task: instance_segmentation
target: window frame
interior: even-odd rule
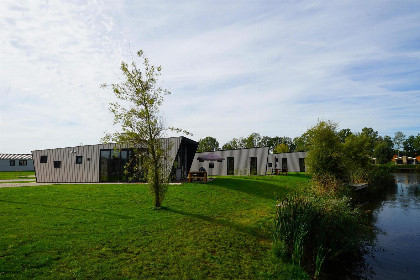
[[[15,160],[10,160],[9,163],[10,166],[16,166]]]
[[[53,161],[54,167],[55,168],[61,168],[61,161]]]
[[[19,166],[27,166],[27,160],[19,160]]]
[[[41,155],[40,158],[40,163],[47,163],[48,161],[48,156],[46,155]]]
[[[82,164],[83,162],[83,156],[76,156],[76,159],[75,164]]]

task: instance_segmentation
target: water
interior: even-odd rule
[[[373,217],[373,224],[377,231],[375,245],[368,248],[370,253],[366,254],[364,258],[366,264],[369,272],[365,271],[361,278],[374,279],[420,279],[420,174],[409,173],[394,174],[397,183],[396,187],[386,193],[381,201],[369,204]]]

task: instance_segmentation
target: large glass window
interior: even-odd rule
[[[19,160],[19,166],[27,166],[27,160]]]
[[[125,166],[127,164],[129,155],[128,154],[128,150],[120,150],[122,151],[114,150],[100,150],[100,182],[112,182],[127,181],[128,178],[124,172]]]
[[[82,164],[83,158],[83,156],[76,156],[76,164]]]
[[[257,157],[251,157],[250,160],[250,175],[257,175]]]
[[[234,157],[227,157],[227,175],[234,175]]]

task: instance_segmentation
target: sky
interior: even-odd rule
[[[166,96],[162,109],[166,124],[184,129],[194,134],[188,137],[197,141],[207,136],[215,137],[221,145],[236,137],[244,137],[253,132],[266,136],[299,136],[320,120],[330,120],[338,123],[340,128],[349,128],[356,133],[364,127],[371,127],[382,135],[393,136],[396,131],[402,131],[406,136],[420,134],[420,1],[343,1],[133,1],[33,1],[1,0],[0,5],[0,153],[29,153],[33,150],[100,143],[105,133],[118,131],[118,126],[113,126],[113,115],[107,108],[115,98],[110,90],[100,88],[100,84],[120,82],[122,77],[119,67],[122,60],[128,62],[141,48],[152,64],[162,66],[161,85],[173,94]],[[176,135],[168,131],[168,136]]]

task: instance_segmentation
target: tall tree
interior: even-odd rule
[[[364,127],[361,132],[360,134],[365,136],[368,137],[370,146],[370,153],[371,157],[373,155],[373,151],[376,144],[378,140],[378,132],[376,131],[372,128],[368,127]]]
[[[219,142],[214,138],[210,136],[204,138],[199,140],[199,144],[197,150],[197,152],[209,152],[219,150]]]
[[[242,147],[245,148],[254,148],[259,147],[259,146],[261,142],[261,137],[259,133],[251,133],[248,137],[244,138],[242,138]]]
[[[403,147],[406,154],[406,155],[411,156],[415,156],[420,155],[420,134],[416,135],[418,136],[410,135],[403,143]]]
[[[227,150],[238,149],[242,148],[241,145],[241,140],[236,138],[233,138],[232,140],[224,144],[222,147],[223,150]]]
[[[288,153],[289,151],[289,147],[286,143],[283,143],[279,144],[274,148],[273,153]]]
[[[398,157],[400,152],[400,151],[403,146],[403,142],[405,141],[405,136],[401,131],[397,131],[398,132],[395,132],[394,140],[393,138],[394,145],[398,153]]]
[[[104,142],[115,142],[121,146],[128,146],[133,149],[135,155],[134,159],[142,159],[137,161],[136,165],[141,164],[141,168],[146,176],[149,185],[154,196],[154,203],[155,207],[160,207],[167,191],[169,180],[168,164],[169,159],[168,150],[168,145],[164,145],[162,139],[167,128],[163,124],[159,110],[165,95],[170,94],[168,90],[160,88],[158,80],[161,75],[161,66],[157,66],[150,65],[149,61],[143,54],[141,50],[137,52],[138,59],[142,62],[142,66],[138,67],[134,60],[129,64],[123,61],[120,66],[124,79],[121,83],[111,84],[103,84],[102,88],[111,88],[117,98],[120,102],[110,103],[110,110],[114,115],[114,124],[120,124],[122,131],[106,135],[103,139]]]
[[[341,129],[338,133],[338,137],[339,136],[341,142],[344,143],[347,137],[348,137],[353,134],[349,128],[345,129]]]

